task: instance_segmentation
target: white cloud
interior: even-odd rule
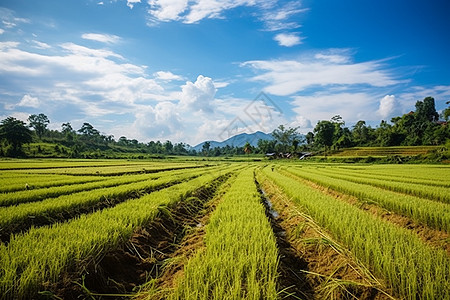
[[[291,103],[294,107],[293,111],[297,114],[294,123],[303,128],[314,127],[319,120],[329,120],[336,115],[341,115],[346,122],[351,123],[362,119],[365,120],[377,120],[376,116],[372,113],[375,109],[378,102],[376,96],[360,92],[348,93],[350,92],[342,93],[318,92],[308,96],[296,96]],[[304,132],[309,130],[300,130]]]
[[[331,49],[327,51],[315,54],[314,58],[318,60],[323,60],[331,63],[340,64],[352,62],[349,54],[350,50],[348,49]]]
[[[259,1],[253,0],[197,0],[196,3],[191,6],[189,14],[185,18],[185,23],[195,23],[205,18],[217,18],[221,17],[221,13],[226,10],[241,6],[253,6]]]
[[[183,77],[178,75],[176,75],[169,71],[159,71],[153,74],[156,77],[154,78],[165,81],[179,80],[183,80]]]
[[[281,34],[277,34],[274,38],[274,40],[278,42],[280,46],[291,47],[302,43],[302,39],[298,34],[292,33],[279,33]]]
[[[28,19],[15,17],[15,12],[12,10],[6,8],[0,7],[0,19],[5,28],[11,29],[20,25],[25,23],[27,24],[32,22]]]
[[[207,112],[209,113],[213,111],[211,104],[214,98],[216,91],[213,80],[211,78],[199,75],[195,83],[189,82],[182,86],[182,91],[181,95],[180,100],[182,107],[188,107],[195,111]]]
[[[104,43],[108,43],[113,44],[118,42],[122,39],[119,36],[107,34],[87,33],[81,35],[83,39],[91,40]]]
[[[127,0],[127,6],[131,8],[129,9],[133,9],[134,5],[137,3],[141,3],[141,0]]]
[[[398,105],[396,99],[394,95],[386,95],[380,100],[379,107],[377,112],[379,116],[384,119],[387,119],[397,114],[398,112]]]
[[[148,3],[150,5],[149,12],[153,19],[157,21],[172,21],[181,19],[180,15],[187,9],[188,5],[188,0],[149,0]]]
[[[5,30],[0,28],[0,35],[4,33],[5,31]]]
[[[33,97],[27,94],[26,95],[25,94],[19,103],[18,106],[30,107],[35,108],[39,108],[40,103],[38,98],[37,97]]]
[[[395,79],[390,70],[386,69],[384,65],[379,61],[372,61],[357,63],[344,62],[338,63],[316,58],[312,60],[308,58],[304,59],[290,60],[247,61],[240,66],[249,66],[260,74],[253,77],[251,80],[267,83],[267,86],[263,89],[268,93],[285,96],[294,94],[307,88],[343,85],[341,86],[361,85],[361,84],[378,87],[382,87],[396,84],[406,82]]]
[[[291,1],[286,3],[282,2],[283,6],[277,6],[277,2],[275,0],[274,3],[268,5],[265,10],[261,19],[265,24],[266,30],[271,31],[277,31],[282,30],[293,29],[301,27],[297,20],[289,21],[292,17],[308,10],[308,9],[301,8],[301,1]]]
[[[33,41],[34,45],[35,43],[34,47],[40,49],[48,49],[52,47],[46,43],[34,40]]]
[[[190,24],[192,23],[196,23],[206,18],[222,18],[222,12],[241,6],[254,6],[258,5],[263,6],[265,1],[261,0],[198,0],[194,1],[182,0],[148,0],[148,4],[150,5],[149,12],[151,16],[151,21],[149,25],[152,25],[158,22],[179,21]]]
[[[214,86],[217,88],[222,88],[227,87],[230,83],[231,82],[219,81],[214,81]]]

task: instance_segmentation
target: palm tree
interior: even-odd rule
[[[248,156],[252,151],[252,147],[249,142],[245,142],[247,143],[244,145],[244,151]]]

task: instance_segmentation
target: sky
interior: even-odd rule
[[[268,133],[280,125],[295,127],[302,133],[312,131],[318,121],[341,115],[349,128],[361,119],[376,127],[380,122],[413,110],[416,102],[430,96],[435,98],[437,111],[443,111],[450,96],[450,0],[375,0],[306,0],[302,1],[248,0],[0,0],[0,120],[10,116],[26,121],[29,115],[43,113],[50,119],[49,129],[61,130],[61,123],[69,122],[76,131],[86,121],[104,134],[147,142],[156,140],[188,143],[193,146],[205,140],[222,141],[238,133],[261,131]]]

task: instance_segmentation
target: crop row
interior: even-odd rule
[[[33,297],[44,281],[56,282],[60,273],[71,265],[75,265],[88,257],[96,257],[115,247],[124,240],[128,240],[135,228],[148,222],[156,216],[161,207],[170,206],[181,200],[196,190],[206,185],[216,178],[230,172],[233,169],[229,167],[213,173],[209,172],[192,180],[124,202],[113,207],[82,216],[67,222],[38,228],[32,228],[26,233],[13,236],[7,246],[3,244],[0,245],[0,294],[2,299],[28,299]]]
[[[148,164],[133,165],[111,166],[105,166],[97,167],[89,166],[65,168],[55,168],[41,169],[25,170],[15,171],[18,173],[31,172],[37,174],[52,174],[69,175],[86,176],[90,175],[103,176],[114,176],[126,174],[145,173],[149,173],[179,169],[192,168],[200,167],[206,164],[182,163],[172,163],[168,164],[156,163],[150,163]]]
[[[450,205],[409,195],[401,194],[391,191],[386,190],[366,184],[352,182],[345,180],[331,177],[306,168],[299,169],[297,168],[290,168],[286,170],[290,173],[325,187],[347,194],[357,197],[362,202],[367,201],[374,202],[384,208],[405,216],[409,217],[418,222],[429,226],[433,228],[450,232]]]
[[[310,169],[307,171],[322,174],[334,178],[341,179],[357,183],[365,184],[378,187],[396,192],[408,194],[419,197],[427,198],[427,199],[440,201],[446,203],[450,203],[450,192],[448,187],[434,186],[431,188],[427,185],[422,184],[399,182],[390,180],[390,176],[384,179],[380,179],[372,177],[366,177],[362,174],[356,174],[346,171],[341,171],[334,168],[323,168],[319,169]]]
[[[375,275],[385,279],[392,290],[400,297],[404,299],[450,299],[450,260],[444,251],[432,249],[422,243],[417,236],[404,229],[382,221],[376,217],[359,209],[352,205],[325,194],[314,188],[302,183],[302,181],[282,174],[278,172],[272,172],[265,168],[262,172],[268,178],[280,187],[288,196],[292,198],[295,204],[308,214],[321,226],[329,231],[342,243],[361,261],[373,271]]]
[[[374,179],[383,180],[387,180],[393,182],[408,183],[413,184],[417,184],[429,186],[445,187],[450,188],[450,183],[448,180],[442,181],[436,178],[431,177],[426,179],[407,177],[406,178],[405,174],[399,175],[392,174],[386,171],[380,173],[374,172],[369,169],[358,169],[338,167],[339,168],[333,168],[333,171],[344,174],[349,175],[367,178]]]
[[[38,189],[27,190],[0,194],[0,206],[16,205],[22,203],[40,201],[47,198],[57,197],[61,195],[73,194],[81,191],[85,191],[110,187],[157,178],[168,175],[179,173],[184,173],[191,172],[191,170],[186,170],[182,169],[182,170],[169,171],[149,174],[129,175],[124,175],[110,178],[108,177],[103,177],[102,180],[93,182],[66,185],[53,187]],[[202,170],[192,171],[195,172],[204,172],[208,169]]]
[[[35,189],[66,185],[73,184],[79,184],[84,183],[104,180],[104,178],[97,176],[82,176],[84,177],[65,175],[66,176],[58,175],[51,175],[29,174],[19,176],[13,176],[5,178],[1,178],[2,186],[0,186],[0,193],[7,193],[19,191],[22,191],[26,189]]]
[[[430,179],[440,184],[448,184],[448,174],[450,170],[450,167],[445,165],[400,165],[375,165],[371,166],[351,166],[353,167],[342,166],[340,167],[346,170],[350,170],[365,174],[376,175],[384,175],[388,174],[388,176],[400,178],[404,179],[408,179],[430,181]]]
[[[68,215],[73,210],[91,207],[103,201],[119,202],[131,197],[133,193],[138,195],[181,182],[198,176],[205,172],[205,170],[192,171],[186,172],[164,172],[160,178],[150,177],[146,175],[131,176],[140,179],[132,182],[123,181],[112,186],[113,187],[100,188],[93,190],[89,190],[62,196],[55,198],[51,198],[38,202],[24,203],[16,206],[0,207],[0,232],[3,236],[10,232],[14,232],[28,228],[31,224],[35,225],[52,223],[48,221],[60,214],[68,211]]]
[[[214,212],[207,226],[205,239],[206,249],[200,252],[190,260],[185,268],[184,277],[178,285],[171,298],[175,299],[277,299],[276,282],[277,276],[278,252],[274,235],[270,225],[265,215],[265,210],[255,184],[253,176],[253,169],[246,169],[239,175]]]

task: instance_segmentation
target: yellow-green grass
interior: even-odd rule
[[[160,206],[170,206],[183,199],[194,191],[206,185],[214,179],[233,170],[230,168],[212,173],[208,173],[196,178],[144,196],[139,198],[124,202],[112,208],[81,216],[68,222],[37,228],[32,228],[26,233],[13,236],[8,245],[0,244],[0,294],[3,299],[32,299],[45,281],[56,282],[62,271],[89,257],[97,257],[106,251],[115,248],[120,243],[128,239],[136,227],[147,223],[157,215]]]
[[[397,179],[393,176],[384,176],[383,178],[372,176],[368,176],[363,173],[355,173],[348,170],[344,170],[330,167],[326,168],[322,168],[319,170],[309,170],[312,172],[319,171],[319,173],[330,177],[344,180],[378,187],[396,192],[403,193],[432,200],[434,200],[446,203],[450,203],[450,188],[449,190],[450,181],[446,184],[442,182],[442,186],[435,182],[434,186],[430,189],[430,183],[414,183],[409,180],[407,182],[403,182],[401,178]]]
[[[450,232],[450,206],[447,204],[409,195],[402,194],[366,184],[353,182],[342,179],[334,178],[321,173],[321,169],[308,168],[287,168],[286,171],[292,174],[326,187],[330,188],[337,191],[357,197],[361,201],[369,201],[374,202],[387,209],[402,215],[409,217],[418,222],[437,229]]]
[[[56,198],[50,198],[37,202],[31,202],[13,206],[5,207],[0,207],[0,227],[3,232],[6,230],[13,231],[17,228],[22,229],[30,226],[29,224],[51,223],[52,218],[56,217],[62,213],[69,213],[73,210],[91,207],[102,201],[112,201],[116,203],[132,197],[132,194],[138,195],[175,184],[199,176],[206,171],[203,170],[192,170],[182,172],[178,171],[160,172],[158,177],[146,175],[123,176],[114,180],[114,184],[107,185],[91,190],[87,189],[84,191],[61,196]],[[208,170],[214,173],[220,169],[214,168]]]
[[[366,157],[370,156],[374,157],[378,157],[395,156],[393,155],[402,156],[413,156],[421,154],[424,155],[429,153],[440,148],[439,146],[395,146],[391,147],[358,147],[348,148],[336,151],[331,154],[331,156],[348,157]]]
[[[264,175],[280,187],[292,200],[299,208],[308,214],[321,226],[332,233],[334,237],[342,243],[361,261],[373,271],[375,275],[385,280],[390,288],[402,299],[450,299],[450,259],[443,250],[433,249],[424,244],[417,236],[407,230],[381,220],[376,217],[334,197],[325,194],[289,176],[265,168],[263,171]]]
[[[278,255],[275,238],[270,225],[265,215],[265,210],[255,184],[252,169],[246,169],[239,175],[214,212],[206,229],[205,243],[206,249],[200,252],[190,260],[185,268],[184,277],[178,284],[170,298],[175,299],[260,299],[277,299],[278,295],[276,290]]]

